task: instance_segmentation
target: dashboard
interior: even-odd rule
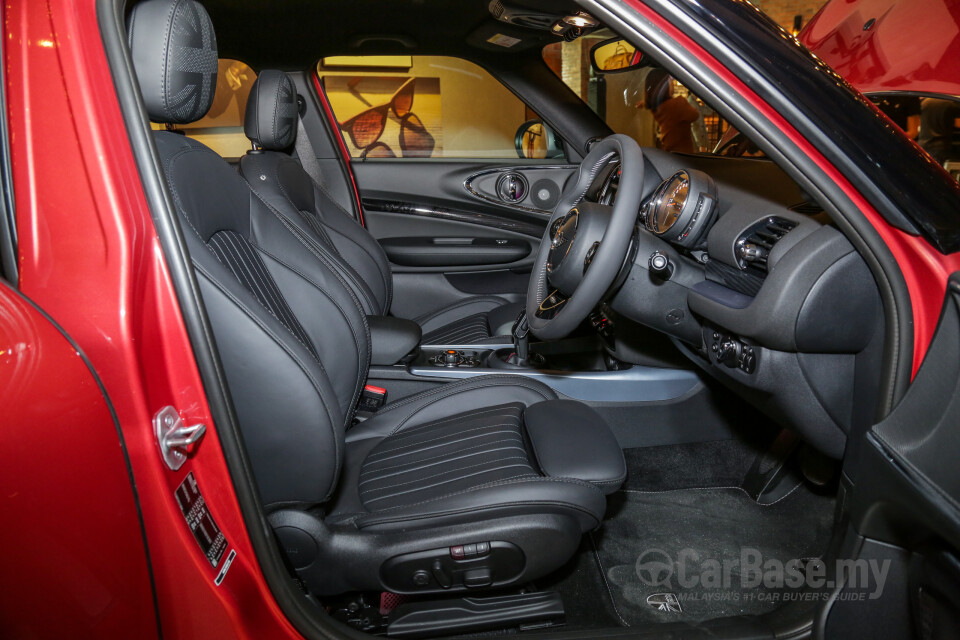
[[[634,322],[665,332],[690,360],[828,455],[842,457],[848,433],[869,427],[882,352],[883,318],[878,289],[868,267],[846,238],[778,166],[766,160],[680,155],[645,148],[644,198],[638,217],[634,257],[623,285],[608,301],[612,324]],[[613,166],[593,197],[607,203],[617,196],[619,166]],[[614,330],[608,346],[614,354],[631,352],[627,331]]]

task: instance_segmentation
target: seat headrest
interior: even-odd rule
[[[284,72],[276,70],[263,70],[251,89],[246,108],[244,126],[245,135],[252,141],[264,149],[282,151],[294,144],[297,133],[298,106],[296,88],[291,78]]]
[[[198,120],[206,114],[211,107],[216,87],[218,64],[217,44],[212,22],[204,7],[194,0],[147,0],[135,6],[128,20],[127,31],[134,67],[149,117],[156,122],[185,124]]]

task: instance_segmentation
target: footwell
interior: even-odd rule
[[[809,577],[817,575],[819,558],[827,549],[833,521],[834,497],[815,494],[802,485],[769,506],[758,504],[739,488],[713,488],[650,492],[624,490],[611,497],[610,518],[593,536],[600,568],[619,616],[629,625],[663,622],[697,622],[720,617],[764,614],[798,598],[819,597],[810,587]]]

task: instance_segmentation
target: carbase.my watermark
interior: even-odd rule
[[[682,549],[674,557],[660,549],[649,549],[638,557],[635,567],[637,577],[647,586],[689,589],[693,588],[727,590],[740,588],[746,590],[764,588],[768,590],[782,589],[829,590],[841,583],[850,590],[864,590],[857,598],[872,600],[881,597],[890,568],[890,560],[835,560],[832,573],[820,558],[803,558],[784,560],[772,557],[765,558],[759,549],[744,547],[737,558],[702,558],[694,549]],[[798,599],[814,599],[819,596],[808,592],[795,594],[779,592],[766,595],[779,601]]]

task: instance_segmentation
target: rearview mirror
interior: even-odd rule
[[[551,128],[539,119],[532,119],[521,124],[515,135],[515,147],[520,158],[535,159],[562,158],[564,154],[556,135]]]
[[[599,74],[617,73],[648,66],[644,53],[622,38],[611,38],[600,42],[593,46],[590,51],[591,62],[595,72]]]

